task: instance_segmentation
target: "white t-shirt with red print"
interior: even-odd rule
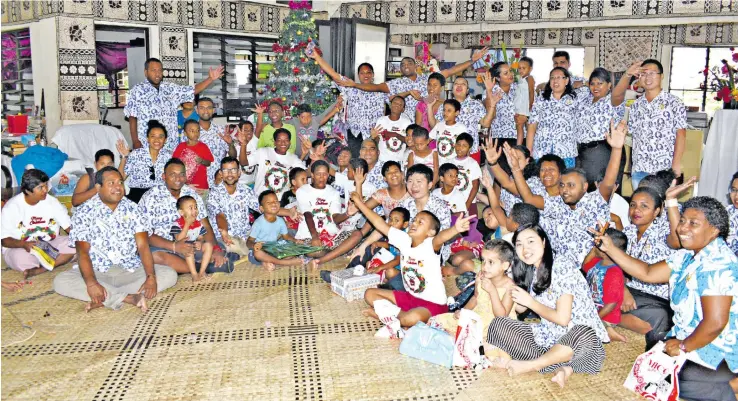
[[[284,155],[280,155],[272,148],[259,148],[251,153],[248,157],[249,166],[257,166],[255,181],[255,192],[257,196],[266,190],[272,190],[277,194],[278,200],[290,188],[289,175],[290,170],[295,167],[305,168],[304,163],[295,155],[289,152]]]
[[[448,125],[440,120],[429,134],[429,138],[436,141],[436,147],[439,157],[439,166],[447,162],[453,162],[456,157],[455,147],[456,139],[461,133],[467,132],[467,128],[461,123],[457,122],[453,125]]]
[[[466,201],[468,198],[457,188],[459,187],[454,187],[452,191],[448,194],[443,194],[442,188],[437,188],[433,190],[432,194],[441,199],[445,201],[451,211],[452,214],[467,212]]]
[[[402,165],[405,152],[406,144],[405,140],[399,138],[393,137],[387,140],[382,137],[382,133],[380,131],[379,150],[379,160],[383,162],[392,160],[397,162]],[[404,116],[402,116],[396,121],[391,120],[389,116],[383,116],[377,120],[375,126],[380,126],[384,128],[384,131],[395,133],[400,135],[404,138],[406,135],[406,129],[412,122]]]
[[[417,298],[440,305],[444,305],[448,302],[441,270],[441,264],[440,255],[433,249],[433,237],[429,237],[416,247],[412,247],[412,238],[403,231],[390,227],[388,234],[389,243],[394,246],[400,251],[401,259],[401,273],[405,289]]]
[[[465,201],[467,200],[471,192],[473,181],[481,179],[482,174],[481,169],[477,161],[472,158],[467,156],[466,158],[462,159],[457,158],[452,162],[458,167],[458,183],[456,188],[462,193]]]
[[[72,225],[67,209],[53,196],[47,195],[45,199],[34,205],[30,205],[26,202],[24,193],[20,193],[9,200],[2,209],[0,232],[0,238],[9,238],[26,241],[37,240],[49,241],[55,239],[59,233],[60,228],[68,229]]]
[[[298,209],[301,215],[308,212],[312,213],[314,226],[322,241],[324,237],[331,239],[340,231],[333,219],[333,214],[342,213],[342,200],[340,194],[332,186],[328,185],[323,189],[317,189],[310,185],[304,185],[296,192],[297,204]],[[311,239],[312,237],[304,218],[300,223],[295,238],[298,239]]]

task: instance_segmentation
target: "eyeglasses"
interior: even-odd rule
[[[660,75],[660,73],[653,71],[649,71],[651,72],[644,72],[640,73],[640,77],[655,77],[659,75]]]
[[[154,166],[150,166],[149,169],[150,174],[149,178],[151,181],[155,180],[155,171]]]
[[[730,194],[738,194],[738,188],[730,188],[729,191]]]
[[[560,80],[569,79],[566,77],[557,76],[554,76],[550,77],[551,82],[552,81],[556,81]]]
[[[222,173],[226,173],[224,174],[231,173],[236,173],[240,170],[237,168],[223,168],[225,169],[221,169]]]

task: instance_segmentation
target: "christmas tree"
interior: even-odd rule
[[[290,12],[284,22],[279,41],[273,45],[273,50],[276,54],[275,66],[271,71],[264,90],[258,93],[266,96],[264,106],[274,100],[282,103],[287,115],[293,115],[292,111],[300,104],[310,104],[314,114],[319,114],[336,101],[336,96],[331,86],[331,82],[327,76],[322,73],[319,66],[313,60],[306,56],[305,51],[318,46],[316,25],[310,11],[311,6],[309,1],[289,1]]]

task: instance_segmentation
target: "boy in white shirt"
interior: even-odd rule
[[[351,216],[342,211],[342,200],[340,194],[332,187],[327,184],[330,168],[327,162],[318,159],[311,165],[312,180],[311,184],[303,185],[296,193],[298,210],[304,217],[299,225],[295,238],[300,242],[314,246],[323,246],[329,251],[339,248],[351,235],[351,231],[341,232],[338,226]],[[329,260],[317,259],[310,262],[313,269],[317,268],[318,264]],[[316,258],[326,255],[326,250],[307,255]]]
[[[257,195],[266,190],[271,190],[275,192],[280,200],[284,192],[290,188],[289,171],[294,167],[304,167],[304,165],[298,157],[292,153],[288,153],[291,139],[291,134],[286,128],[279,128],[274,133],[274,140],[275,144],[274,148],[268,147],[258,149],[254,151],[248,157],[241,152],[240,161],[244,166],[256,166],[255,191]]]
[[[478,162],[469,156],[469,154],[473,141],[472,136],[466,133],[462,133],[457,137],[455,147],[456,157],[453,162],[458,167],[458,181],[457,188],[466,198],[466,208],[476,214],[475,209],[471,208],[478,191],[482,174]]]
[[[455,149],[456,137],[462,133],[467,132],[467,128],[456,120],[459,114],[461,107],[460,103],[454,99],[446,99],[443,105],[443,112],[444,122],[438,122],[430,133],[429,138],[436,141],[436,149],[438,153],[439,161],[439,165],[448,162],[452,162],[456,156]]]
[[[441,187],[434,190],[432,194],[445,201],[453,214],[463,213],[467,211],[466,203],[467,199],[465,195],[458,189],[458,175],[459,169],[454,163],[444,163],[440,168],[439,175]]]
[[[386,325],[377,332],[376,337],[399,338],[405,336],[402,327],[411,327],[420,321],[427,322],[431,317],[448,311],[446,292],[442,277],[439,251],[444,243],[460,233],[468,230],[471,217],[460,218],[453,227],[440,231],[441,224],[437,217],[430,212],[422,211],[418,213],[409,228],[407,233],[390,226],[384,219],[366,206],[358,193],[354,192],[350,197],[359,210],[378,231],[388,237],[389,244],[396,247],[401,253],[401,274],[407,292],[379,289],[366,289],[365,300],[372,308],[365,310],[364,314],[378,319]]]
[[[406,148],[405,129],[413,123],[402,114],[405,108],[405,101],[403,97],[399,96],[395,96],[392,100],[390,106],[390,114],[379,118],[370,133],[372,139],[378,141],[379,155],[379,163],[391,160],[402,163]]]

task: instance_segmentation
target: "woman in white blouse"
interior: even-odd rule
[[[521,227],[512,238],[517,257],[512,266],[513,279],[517,286],[510,289],[518,314],[531,310],[541,317],[540,324],[531,324],[506,317],[494,318],[488,329],[488,343],[506,352],[511,358],[499,357],[491,361],[494,367],[507,369],[510,376],[535,371],[543,373],[554,373],[553,381],[563,387],[573,372],[595,374],[601,370],[605,355],[602,343],[610,341],[590,295],[588,286],[575,260],[561,253],[554,261],[552,248],[545,232],[539,226]]]

